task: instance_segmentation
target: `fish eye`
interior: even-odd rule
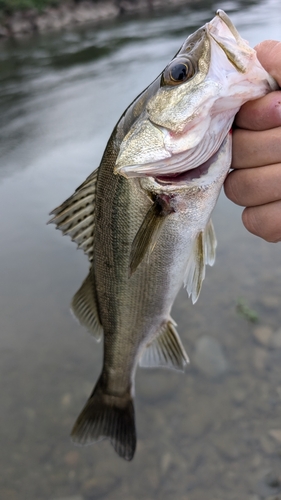
[[[171,62],[165,69],[162,76],[162,85],[177,85],[184,82],[193,77],[195,73],[195,69],[191,61],[186,58],[182,60],[176,58],[176,59]]]
[[[181,81],[182,81],[186,79],[188,72],[188,68],[186,64],[181,63],[172,67],[170,71],[170,76],[171,80],[176,81],[174,82]]]

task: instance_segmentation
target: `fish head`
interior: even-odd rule
[[[188,170],[195,169],[207,161],[217,152],[231,128],[235,115],[242,104],[249,100],[258,98],[277,88],[276,82],[265,70],[258,61],[255,50],[241,37],[229,18],[223,11],[219,10],[214,18],[187,38],[179,51],[157,79],[158,83],[154,92],[147,100],[142,112],[133,123],[121,143],[114,171],[126,177],[143,177],[176,176]]]

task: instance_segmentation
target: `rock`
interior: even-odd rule
[[[228,368],[228,364],[225,356],[223,352],[220,344],[217,340],[213,338],[208,336],[204,336],[199,339],[196,344],[195,348],[195,352],[193,356],[193,360],[199,370],[208,376],[215,377],[219,376],[226,372]]]
[[[251,466],[255,469],[257,469],[261,467],[263,462],[263,459],[261,455],[257,454],[255,455],[254,455],[251,461]]]
[[[17,500],[18,498],[18,492],[11,489],[7,489],[3,488],[5,489],[1,489],[1,497],[6,500]]]
[[[17,36],[37,31],[41,32],[57,30],[72,25],[93,22],[98,22],[105,19],[112,19],[126,12],[133,13],[163,8],[163,0],[142,0],[138,1],[114,0],[101,0],[94,3],[88,0],[70,0],[60,5],[60,4],[42,9],[29,9],[10,14],[3,14],[0,27],[0,37]],[[183,5],[187,0],[166,0],[165,5],[172,8],[176,5]]]
[[[277,392],[279,397],[281,398],[281,386],[278,386],[276,389]]]
[[[279,443],[281,443],[281,429],[272,429],[270,430],[269,430],[268,434],[275,440]]]
[[[64,409],[68,409],[70,407],[72,400],[72,395],[70,393],[66,393],[62,396],[61,401],[61,405]]]
[[[246,390],[242,388],[238,388],[233,391],[232,398],[233,402],[238,405],[242,405],[246,400],[248,396],[247,390]]]
[[[84,500],[82,496],[67,496],[69,497],[64,497],[60,498],[50,499],[51,500]]]
[[[275,500],[279,500],[280,488],[280,482],[278,476],[272,471],[268,471],[260,481],[259,481],[257,486],[259,495],[261,495],[264,500],[270,500],[268,499]]]
[[[275,295],[271,295],[273,296],[265,296],[261,298],[261,302],[266,308],[271,309],[279,309],[280,305],[280,297]]]
[[[228,460],[237,460],[240,456],[241,458],[242,451],[239,446],[241,444],[234,438],[236,437],[232,435],[228,432],[222,432],[220,435],[220,439],[215,444],[216,448],[223,458],[225,458]]]
[[[264,346],[268,346],[271,340],[273,333],[272,329],[268,326],[258,326],[253,330],[253,334],[256,341],[262,345]]]
[[[119,482],[119,478],[115,477],[111,475],[103,475],[105,476],[100,476],[91,479],[85,482],[82,488],[83,494],[86,500],[98,499],[109,496],[111,493],[117,486]]]
[[[64,456],[64,461],[66,464],[67,465],[71,467],[76,466],[79,461],[80,457],[80,455],[78,451],[73,450],[69,452]]]
[[[34,421],[36,417],[36,413],[34,409],[30,407],[25,407],[23,410],[24,416],[25,414],[26,419],[32,422]]]
[[[171,454],[167,452],[167,453],[164,454],[161,459],[161,471],[164,476],[167,472],[172,462],[172,458]]]
[[[178,389],[181,379],[179,376],[179,374],[171,371],[158,369],[154,369],[148,370],[143,371],[142,375],[141,380],[137,380],[138,385],[137,392],[139,399],[149,403],[153,402],[154,403],[161,401],[170,400],[175,394]]]
[[[19,18],[14,17],[9,24],[9,26],[10,30],[13,35],[17,35],[21,34],[30,33],[34,31],[33,23],[28,19],[17,17]]]
[[[275,348],[281,348],[281,329],[278,329],[278,330],[274,332],[271,338],[270,343],[270,347]]]
[[[51,499],[49,500],[84,500],[82,496],[70,496],[66,497],[63,497]]]
[[[256,369],[259,370],[263,371],[265,369],[267,360],[268,358],[268,352],[264,349],[257,347],[253,349],[253,362]]]
[[[9,30],[4,26],[0,26],[0,37],[5,37],[9,36]]]
[[[269,437],[265,435],[261,435],[260,438],[260,444],[262,449],[264,453],[270,455],[274,453],[275,447],[272,441]]]
[[[73,14],[74,18],[74,20],[78,23],[84,23],[89,21],[89,19],[92,19],[93,15],[92,11],[94,6],[89,3],[84,2],[83,4],[80,4],[79,8],[76,8]]]
[[[278,477],[275,473],[271,472],[268,472],[265,477],[265,484],[271,488],[275,489],[276,488],[280,488],[280,481]]]

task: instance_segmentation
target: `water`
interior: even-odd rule
[[[214,220],[219,243],[215,268],[208,270],[199,302],[193,307],[182,290],[172,311],[184,344],[192,363],[183,376],[167,371],[138,371],[136,385],[136,406],[138,437],[137,453],[132,463],[126,463],[117,457],[108,442],[85,448],[73,447],[68,436],[73,423],[96,381],[101,367],[102,349],[73,319],[68,311],[71,298],[87,273],[87,260],[82,252],[76,252],[74,244],[47,224],[48,212],[64,200],[98,164],[108,137],[119,116],[130,102],[163,68],[179,47],[186,35],[211,18],[216,7],[227,9],[242,35],[253,45],[265,38],[281,38],[280,8],[277,0],[248,4],[232,2],[197,4],[195,9],[187,8],[172,13],[109,23],[99,28],[89,27],[36,37],[1,42],[1,113],[1,164],[0,168],[1,238],[0,254],[1,330],[0,497],[6,500],[57,500],[135,499],[222,500],[280,498],[281,468],[281,350],[277,347],[281,322],[280,293],[281,266],[279,245],[270,245],[247,233],[240,221],[240,210],[222,196],[215,211]],[[253,325],[237,313],[236,304],[239,297],[259,315],[259,323]],[[202,345],[211,345],[210,353],[202,352]]]

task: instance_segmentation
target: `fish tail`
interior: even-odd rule
[[[131,395],[128,393],[121,397],[106,394],[103,390],[101,378],[100,378],[85,406],[76,421],[72,430],[71,435],[74,442],[84,445],[93,443],[102,439],[109,439],[112,445],[119,456],[127,460],[132,460],[136,447],[136,433],[133,401]]]

